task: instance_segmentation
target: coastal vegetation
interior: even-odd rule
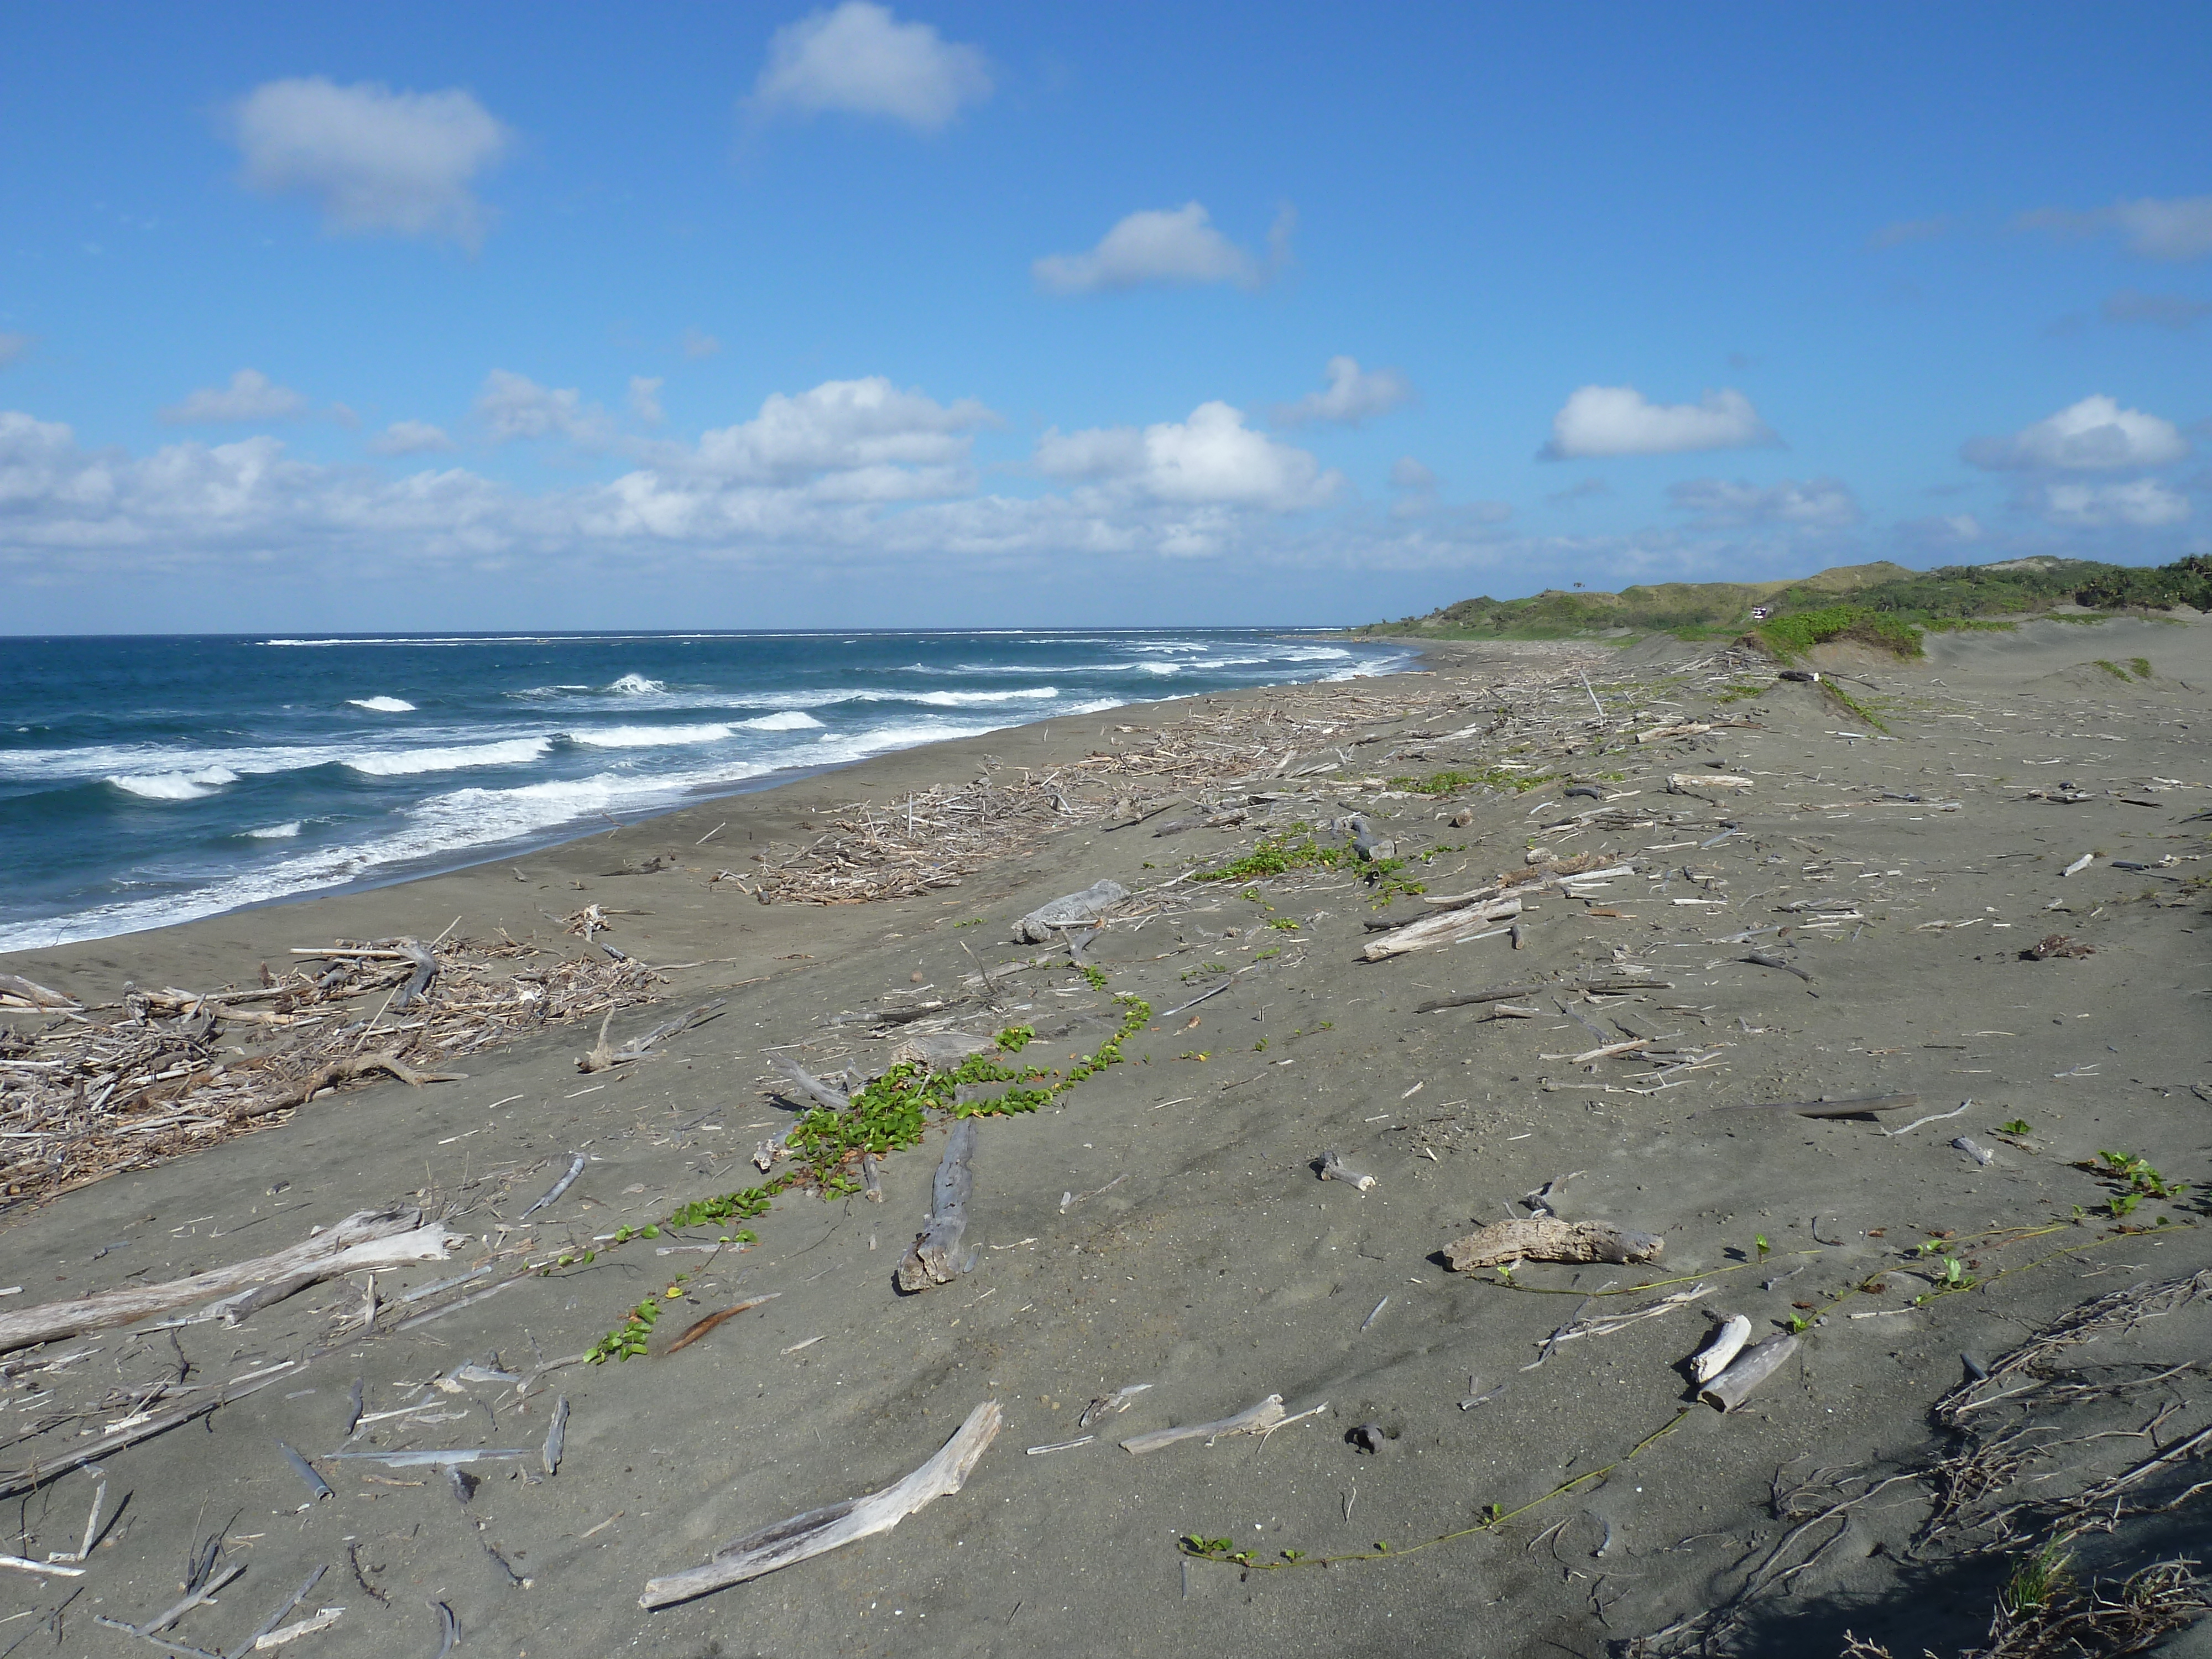
[[[1850,640],[1910,656],[1919,654],[1923,633],[2006,627],[2008,618],[2045,617],[2086,620],[2080,613],[2212,609],[2212,558],[2192,554],[2166,566],[2141,567],[2040,556],[1916,572],[1887,562],[1833,568],[1802,579],[1759,583],[1672,583],[1631,586],[1617,592],[1549,590],[1519,599],[1469,599],[1429,613],[1352,630],[1356,635],[1469,639],[1632,638],[1661,632],[1692,640],[1753,634],[1785,658],[1830,640]]]

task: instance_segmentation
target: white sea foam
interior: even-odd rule
[[[647,748],[721,741],[731,735],[732,726],[724,723],[673,726],[628,726],[573,730],[568,734],[573,742],[597,748]]]
[[[246,836],[255,839],[286,839],[296,837],[302,829],[301,821],[295,820],[273,825],[250,830],[244,832]]]
[[[820,728],[823,722],[801,711],[793,709],[782,711],[735,722],[738,726],[755,731],[792,731]]]
[[[367,698],[347,699],[352,706],[375,712],[390,713],[414,712],[417,706],[403,699],[387,696],[378,696]]]
[[[221,765],[211,765],[191,771],[175,770],[150,775],[109,776],[107,782],[128,793],[149,799],[185,800],[205,796],[222,786],[237,781],[239,775]]]
[[[866,701],[902,701],[941,707],[964,707],[1024,701],[1053,700],[1060,695],[1058,688],[1050,685],[1000,691],[889,692],[871,695]]]
[[[604,689],[608,692],[627,696],[639,696],[661,693],[666,690],[664,683],[633,672],[623,675]]]
[[[551,747],[549,738],[535,737],[481,744],[428,748],[354,756],[343,761],[348,769],[371,776],[403,776],[483,766],[526,763],[542,757]]]

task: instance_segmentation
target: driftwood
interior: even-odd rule
[[[238,1289],[265,1282],[283,1282],[306,1273],[325,1279],[358,1270],[407,1261],[445,1259],[452,1239],[440,1222],[423,1223],[420,1211],[404,1209],[355,1214],[306,1242],[275,1254],[156,1285],[132,1287],[0,1315],[0,1352],[119,1325],[198,1304]]]
[[[1706,1345],[1690,1360],[1692,1380],[1703,1387],[1727,1369],[1748,1341],[1752,1328],[1748,1318],[1740,1314],[1730,1316],[1716,1326]]]
[[[1440,1012],[1458,1007],[1508,1000],[1551,991],[1578,991],[1607,994],[1646,990],[1674,988],[1672,982],[1649,978],[1623,977],[1559,984],[1542,982],[1495,988],[1434,1000],[1416,1006],[1415,1013]]]
[[[37,1008],[57,1010],[77,1010],[82,1006],[73,998],[45,987],[26,978],[10,974],[0,974],[0,994]]]
[[[570,1413],[570,1406],[567,1395],[558,1396],[540,1455],[541,1469],[548,1478],[556,1476],[564,1449],[566,1427]]]
[[[1321,1163],[1319,1173],[1322,1179],[1342,1181],[1353,1185],[1357,1190],[1363,1193],[1376,1184],[1376,1176],[1358,1170],[1345,1164],[1338,1152],[1332,1150],[1328,1152]]]
[[[298,1374],[287,1365],[270,1375],[215,1390],[199,1400],[155,1414],[141,1422],[68,1444],[58,1456],[0,1474],[0,1500],[19,1496],[111,1454],[210,1413],[226,1404]]]
[[[997,1402],[987,1401],[974,1409],[957,1431],[935,1455],[902,1480],[880,1492],[810,1511],[731,1541],[717,1550],[708,1564],[683,1573],[649,1581],[639,1601],[642,1607],[655,1608],[675,1604],[769,1572],[891,1529],[906,1517],[939,1498],[957,1492],[1001,1429],[1004,1416]]]
[[[781,1296],[781,1292],[769,1292],[744,1299],[736,1304],[713,1312],[692,1322],[656,1356],[666,1358],[696,1342],[727,1321]]]
[[[1828,1101],[1757,1103],[1746,1103],[1709,1109],[1718,1111],[1761,1111],[1789,1113],[1812,1118],[1837,1118],[1867,1115],[1911,1109],[1918,1104],[1917,1094],[1900,1094]]]
[[[934,1179],[933,1208],[924,1231],[917,1236],[896,1272],[898,1289],[914,1294],[936,1284],[948,1283],[965,1271],[966,1264],[957,1260],[966,1226],[965,1206],[972,1186],[971,1162],[975,1134],[975,1123],[973,1118],[962,1120],[951,1133]]]
[[[1518,896],[1507,897],[1421,919],[1368,944],[1361,953],[1366,961],[1376,962],[1440,944],[1448,944],[1487,924],[1518,915],[1522,907]]]
[[[412,939],[404,938],[397,941],[398,949],[414,966],[414,973],[395,994],[392,1006],[395,1012],[404,1012],[426,994],[430,984],[439,973],[440,966],[432,952]]]
[[[1725,1413],[1733,1410],[1796,1352],[1800,1340],[1794,1334],[1785,1334],[1774,1336],[1741,1352],[1719,1376],[1702,1389],[1698,1398]]]
[[[1091,926],[1102,919],[1104,912],[1128,897],[1127,890],[1117,882],[1103,878],[1088,889],[1057,898],[1022,917],[1014,926],[1013,937],[1018,943],[1044,943],[1051,941],[1060,929]]]
[[[1792,974],[1808,984],[1815,978],[1813,974],[1778,957],[1768,953],[1751,952],[1741,959],[1746,963]]]
[[[1134,1455],[1141,1455],[1193,1438],[1211,1440],[1228,1435],[1267,1432],[1283,1425],[1287,1417],[1281,1395],[1271,1395],[1257,1404],[1230,1417],[1204,1424],[1160,1430],[1121,1442],[1124,1449]]]
[[[643,1059],[658,1042],[718,1017],[726,1007],[726,999],[715,999],[660,1024],[617,1048],[610,1048],[605,1042],[606,1022],[604,1018],[597,1045],[577,1062],[580,1070],[589,1073]],[[611,1019],[613,1010],[609,1009],[607,1018]]]
[[[846,1093],[810,1073],[786,1055],[775,1053],[769,1056],[771,1064],[805,1095],[818,1103],[835,1111],[846,1110],[851,1103]]]
[[[553,1186],[518,1218],[518,1224],[558,1200],[577,1179],[586,1166],[587,1160],[586,1154],[580,1152],[573,1155],[569,1167]]]
[[[232,1113],[230,1121],[240,1122],[306,1103],[317,1093],[340,1082],[354,1080],[380,1071],[417,1088],[429,1083],[465,1080],[466,1073],[422,1072],[407,1065],[389,1052],[379,1051],[325,1062],[294,1088],[278,1095],[250,1103]]]
[[[1656,1260],[1663,1253],[1663,1238],[1658,1236],[1625,1231],[1600,1221],[1568,1222],[1549,1217],[1499,1222],[1445,1245],[1449,1267],[1462,1272],[1518,1260],[1631,1264]]]
[[[956,1030],[921,1034],[905,1039],[890,1051],[891,1064],[919,1063],[933,1073],[953,1069],[968,1058],[995,1053],[997,1046],[993,1040]]]

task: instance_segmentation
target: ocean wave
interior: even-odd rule
[[[301,831],[302,821],[294,820],[273,825],[249,830],[242,832],[246,837],[253,839],[286,839],[296,837]]]
[[[552,745],[549,738],[534,737],[487,743],[359,755],[346,758],[343,763],[348,769],[370,776],[402,776],[483,766],[526,763],[543,757]]]
[[[730,737],[732,728],[729,724],[711,724],[658,726],[630,726],[574,730],[565,734],[574,743],[597,748],[642,748],[687,744],[719,741]]]
[[[238,781],[239,775],[221,765],[211,765],[192,771],[170,771],[149,775],[110,776],[107,782],[131,794],[149,799],[185,800],[204,797],[223,785]]]
[[[387,696],[378,696],[367,698],[347,699],[348,702],[352,706],[375,712],[392,713],[414,712],[417,706],[403,699]]]
[[[758,731],[793,731],[821,728],[823,722],[799,710],[788,709],[738,721],[737,725],[748,729]]]
[[[607,692],[624,696],[640,696],[662,693],[666,690],[665,684],[631,672],[620,677],[603,689]]]
[[[905,701],[938,707],[967,707],[1012,702],[1050,700],[1060,695],[1057,687],[1049,685],[1000,691],[888,692],[870,695],[867,701]]]

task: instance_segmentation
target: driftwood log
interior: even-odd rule
[[[942,1449],[913,1472],[883,1491],[812,1510],[732,1540],[719,1548],[708,1564],[683,1573],[649,1581],[639,1602],[642,1607],[658,1609],[769,1573],[892,1528],[906,1517],[939,1498],[957,1492],[1003,1426],[1003,1414],[998,1402],[987,1401],[975,1408]]]
[[[851,1103],[846,1093],[811,1073],[784,1054],[773,1053],[769,1057],[772,1065],[795,1085],[803,1094],[834,1111],[846,1110]]]
[[[1103,878],[1088,889],[1057,898],[1022,917],[1014,926],[1013,937],[1017,943],[1046,943],[1051,941],[1060,928],[1093,927],[1111,907],[1128,898],[1127,890],[1120,883]]]
[[[1191,1438],[1211,1440],[1231,1434],[1265,1433],[1284,1423],[1286,1414],[1282,1395],[1271,1395],[1257,1404],[1230,1417],[1206,1423],[1162,1430],[1132,1437],[1121,1443],[1124,1449],[1133,1455],[1143,1455]]]
[[[1319,1172],[1321,1179],[1342,1181],[1353,1185],[1356,1190],[1363,1193],[1376,1184],[1376,1177],[1368,1173],[1356,1170],[1344,1162],[1338,1152],[1332,1150],[1326,1153],[1321,1163]]]
[[[995,1053],[997,1044],[991,1039],[954,1030],[920,1034],[903,1040],[890,1051],[891,1064],[919,1063],[933,1073],[954,1069],[968,1058]]]
[[[1700,1392],[1699,1398],[1723,1413],[1732,1411],[1795,1352],[1800,1343],[1796,1334],[1783,1333],[1744,1351]]]
[[[1664,1249],[1662,1237],[1626,1231],[1600,1221],[1566,1222],[1552,1216],[1496,1223],[1449,1243],[1444,1249],[1449,1268],[1462,1272],[1522,1260],[1576,1263],[1597,1261],[1630,1265],[1659,1259]]]
[[[961,1121],[952,1132],[935,1176],[932,1210],[924,1231],[917,1236],[896,1272],[898,1289],[912,1294],[952,1280],[966,1270],[959,1255],[967,1224],[965,1207],[972,1186],[971,1162],[975,1136],[975,1121],[972,1118]]]
[[[1691,1359],[1692,1379],[1702,1387],[1711,1382],[1732,1363],[1748,1341],[1752,1328],[1748,1318],[1740,1314],[1728,1317],[1715,1327],[1706,1345]]]
[[[58,1010],[75,1010],[82,1006],[75,999],[21,976],[9,974],[0,974],[0,994],[35,1008]]]
[[[1488,924],[1519,915],[1522,907],[1518,896],[1510,896],[1425,918],[1368,943],[1362,953],[1364,960],[1376,962],[1440,944],[1449,944]]]
[[[287,1283],[305,1273],[326,1279],[360,1269],[446,1258],[453,1240],[441,1223],[423,1221],[421,1212],[410,1209],[356,1213],[304,1243],[271,1255],[160,1284],[127,1288],[0,1315],[0,1353],[198,1305],[252,1285]]]
[[[405,1064],[391,1053],[381,1051],[325,1062],[289,1091],[251,1102],[230,1114],[228,1121],[241,1122],[305,1103],[323,1090],[381,1071],[416,1088],[430,1083],[465,1080],[466,1073],[422,1072]]]

